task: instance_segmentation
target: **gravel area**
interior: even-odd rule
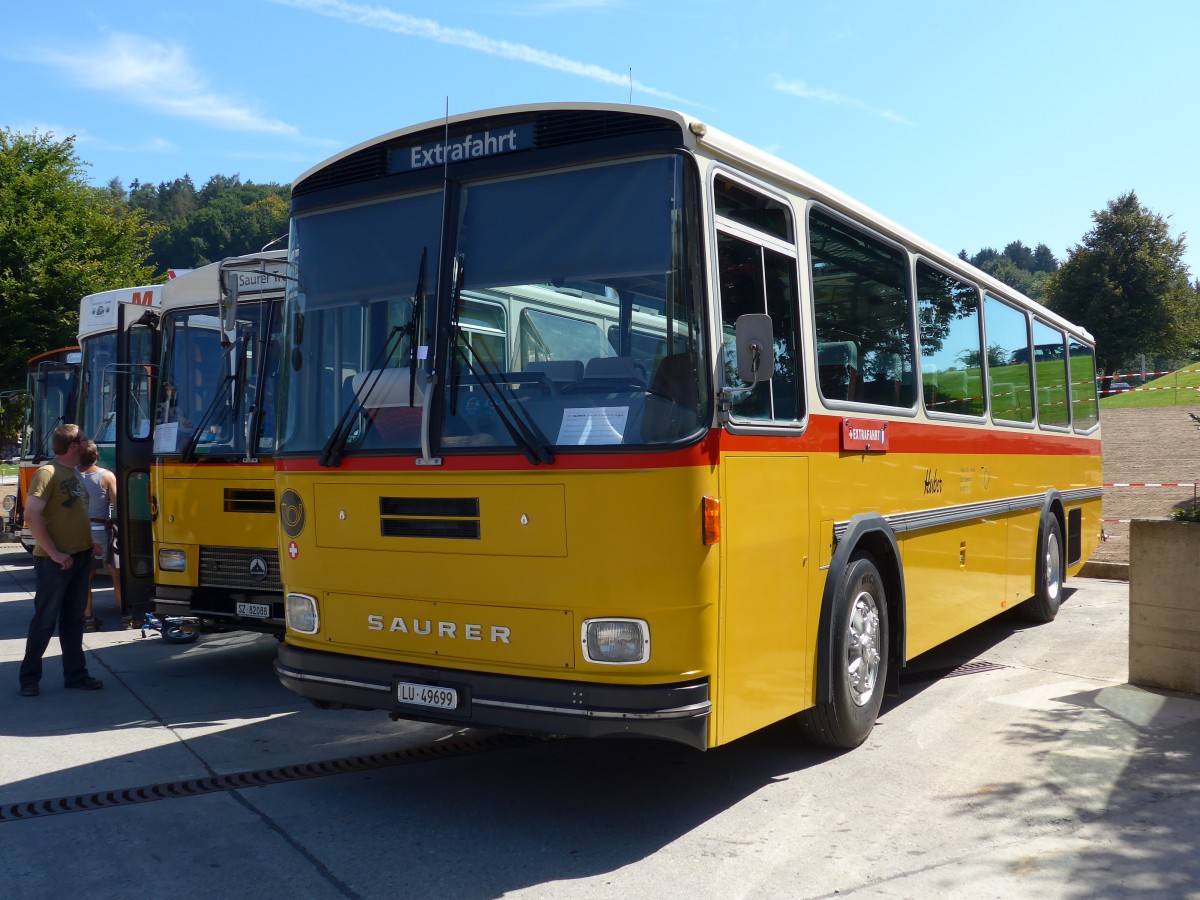
[[[1101,410],[1104,483],[1200,483],[1200,425],[1190,417],[1189,412],[1200,414],[1200,405],[1158,408]],[[1136,518],[1168,518],[1176,506],[1189,505],[1195,497],[1196,488],[1140,487],[1106,487],[1103,504],[1105,540],[1090,559],[1097,562],[1129,563],[1129,520]]]

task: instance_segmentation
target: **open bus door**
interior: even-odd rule
[[[158,337],[156,314],[141,307],[121,303],[118,315],[118,362],[115,367],[117,402],[116,473],[118,492],[117,517],[120,555],[120,577],[123,613],[132,617],[133,626],[139,626],[145,614],[154,610],[154,572],[150,467],[153,449],[154,395]]]

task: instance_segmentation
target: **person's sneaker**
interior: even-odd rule
[[[103,681],[90,676],[86,676],[78,680],[66,684],[65,688],[85,690],[97,690],[103,688]]]
[[[20,696],[27,697],[34,697],[40,695],[40,690],[38,684],[22,684],[20,687]]]
[[[131,629],[135,627],[131,615],[122,615],[122,629]]]
[[[84,630],[90,632],[94,632],[102,630],[103,624],[101,620],[93,616],[89,616],[84,618]]]

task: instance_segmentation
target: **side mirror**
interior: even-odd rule
[[[771,379],[774,368],[774,337],[772,320],[769,314],[745,314],[738,317],[735,327],[736,357],[738,378],[749,385]]]
[[[223,338],[222,343],[227,344],[231,339],[237,328],[237,306],[239,290],[239,272],[235,270],[225,270],[223,274],[223,289],[218,300],[218,308]]]

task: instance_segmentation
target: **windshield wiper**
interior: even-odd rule
[[[531,464],[553,464],[554,458],[533,420],[527,420],[513,403],[507,387],[501,387],[494,374],[489,371],[484,360],[469,342],[461,341],[461,293],[465,278],[465,263],[460,262],[453,304],[453,330],[452,339],[456,350],[477,382],[492,399],[499,418],[515,444],[520,446]],[[456,403],[459,380],[454,378],[451,384],[451,404]],[[472,362],[472,355],[479,365],[478,370]],[[456,406],[451,406],[452,415]]]
[[[423,248],[419,266],[418,279],[415,292],[413,317],[408,324],[392,326],[384,345],[370,367],[371,376],[363,379],[323,447],[318,464],[326,468],[339,466],[347,442],[352,431],[351,424],[363,409],[366,398],[370,396],[383,374],[382,364],[388,360],[405,334],[412,334],[412,346],[409,363],[410,375],[415,374],[417,362],[417,326],[419,305],[425,293],[425,280],[427,248]],[[409,405],[415,405],[415,379],[410,377]],[[371,419],[366,417],[363,430],[370,427]]]
[[[531,464],[553,464],[554,458],[543,435],[536,433],[538,427],[533,422],[527,421],[509,396],[509,392],[486,367],[484,361],[469,343],[458,342],[456,333],[455,340],[457,350],[476,381],[493,400],[499,418],[515,444],[520,446]],[[474,366],[468,353],[479,363],[479,370]],[[480,377],[481,370],[484,377]]]
[[[223,393],[234,380],[232,372],[226,371],[215,389],[213,397],[196,427],[187,442],[181,453],[181,462],[190,463],[195,461],[195,453],[201,438],[210,424],[222,398]]]

